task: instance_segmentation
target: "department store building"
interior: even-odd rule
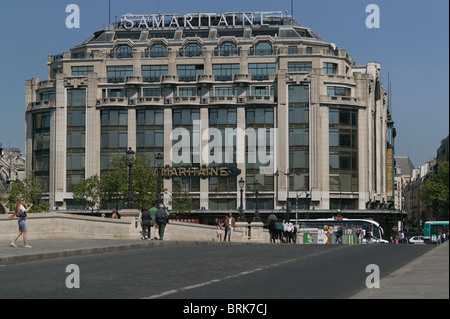
[[[129,149],[154,159],[156,154],[163,153],[166,170],[164,202],[169,203],[172,186],[177,181],[191,194],[194,209],[204,212],[236,211],[241,204],[239,180],[244,179],[243,208],[251,212],[255,205],[255,186],[258,190],[258,207],[261,212],[284,211],[287,199],[296,207],[320,210],[362,210],[386,207],[389,198],[387,165],[388,121],[387,95],[381,83],[380,64],[375,62],[358,65],[348,53],[334,44],[323,40],[311,29],[301,26],[281,12],[247,13],[168,15],[126,15],[117,23],[95,33],[84,42],[61,54],[48,57],[48,80],[34,78],[26,82],[26,148],[27,172],[32,171],[49,195],[50,205],[53,209],[77,209],[72,197],[72,190],[78,182],[95,174],[102,176],[112,170],[111,158]],[[176,132],[188,133],[181,153],[179,146],[184,135]]]

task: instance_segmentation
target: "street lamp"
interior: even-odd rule
[[[164,157],[162,153],[157,153],[155,156],[156,163],[158,176],[157,185],[157,191],[156,206],[159,207],[163,202],[162,198],[161,197],[161,180],[163,161]]]
[[[255,189],[254,187],[255,195],[255,212],[253,220],[253,222],[260,222],[262,221],[260,217],[258,206],[258,197],[259,193],[258,188],[259,183],[257,182],[254,183]]]
[[[291,172],[285,173],[281,171],[277,170],[275,174],[274,174],[278,179],[279,173],[280,173],[284,174],[287,178],[287,183],[286,188],[287,192],[286,199],[286,216],[285,218],[286,222],[289,222],[289,203],[289,177],[293,175],[293,173]],[[277,183],[278,185],[278,182]]]
[[[240,193],[240,202],[239,213],[238,222],[246,222],[246,221],[243,209],[243,194],[245,182],[243,178],[241,177],[239,181]]]
[[[135,153],[130,147],[126,152],[126,163],[128,167],[129,172],[128,173],[128,194],[125,201],[124,208],[129,209],[136,209],[137,207],[134,197],[132,187],[132,170]]]

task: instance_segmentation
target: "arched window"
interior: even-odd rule
[[[185,49],[185,56],[188,57],[201,56],[202,54],[202,47],[199,45],[195,43],[190,43],[192,44],[187,45]]]
[[[150,49],[150,57],[154,58],[157,57],[166,57],[167,55],[167,49],[165,45],[163,44],[154,44]]]
[[[220,47],[220,56],[233,56],[237,55],[237,46],[232,42],[224,42]]]
[[[115,53],[115,56],[112,56],[119,59],[124,58],[132,58],[132,48],[127,45],[121,45],[117,47],[114,53]]]
[[[272,46],[270,43],[266,42],[261,42],[257,44],[255,48],[255,55],[272,55]]]

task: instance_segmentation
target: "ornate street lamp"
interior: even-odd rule
[[[255,212],[253,220],[253,222],[262,222],[262,221],[260,217],[258,206],[258,197],[259,193],[258,188],[259,183],[257,182],[254,183],[255,189]]]
[[[243,178],[241,177],[239,181],[240,193],[240,202],[239,213],[238,222],[246,222],[246,221],[243,209],[243,194],[245,182]]]
[[[162,203],[163,205],[163,200],[161,196],[161,179],[162,173],[163,161],[164,157],[162,153],[157,153],[155,156],[156,163],[158,176],[157,187],[157,191],[156,206],[159,207]]]
[[[128,167],[129,172],[128,173],[128,194],[125,201],[124,208],[129,209],[136,209],[137,207],[134,197],[133,191],[132,188],[132,170],[135,153],[130,147],[126,152],[126,163]]]

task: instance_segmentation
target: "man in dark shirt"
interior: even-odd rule
[[[159,234],[160,240],[163,240],[165,228],[167,223],[168,223],[168,215],[163,206],[164,205],[160,205],[156,213],[156,221],[158,225],[159,230]]]
[[[151,217],[150,211],[149,211],[147,206],[144,206],[142,210],[142,214],[141,219],[142,217],[142,222],[143,234],[142,232],[143,239],[151,238],[151,227],[150,222],[152,218]],[[148,236],[147,234],[148,232]]]

